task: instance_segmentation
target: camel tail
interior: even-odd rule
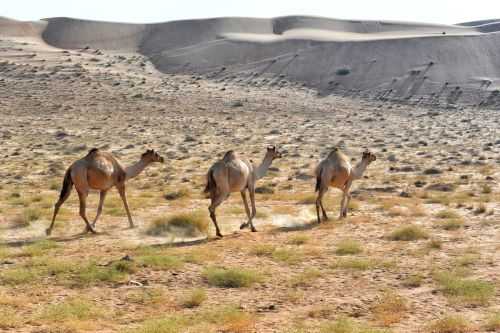
[[[209,194],[211,194],[215,192],[217,187],[216,184],[215,179],[213,174],[213,170],[209,170],[209,171],[207,174],[207,183],[205,189],[204,188],[204,193]]]
[[[320,172],[319,170],[316,180],[315,192],[319,192],[321,184],[322,171],[320,168]]]
[[[70,192],[73,185],[73,182],[71,176],[71,168],[67,168],[69,169],[66,171],[64,179],[62,188],[60,194],[59,200],[63,200],[69,193]]]

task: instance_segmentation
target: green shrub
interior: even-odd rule
[[[475,304],[484,305],[495,295],[495,288],[493,284],[485,281],[469,279],[465,279],[452,272],[440,272],[435,275],[435,279],[441,286],[444,294],[454,299],[467,304]]]
[[[412,241],[421,239],[425,239],[429,238],[428,234],[418,226],[414,225],[407,225],[409,226],[404,226],[397,229],[390,234],[388,238],[391,240],[396,241]]]
[[[203,301],[205,301],[207,297],[206,294],[205,290],[201,289],[202,288],[198,288],[193,290],[183,299],[181,303],[183,307],[190,308],[192,308],[197,307],[201,305]]]
[[[227,288],[233,288],[248,287],[252,285],[257,282],[261,281],[260,275],[254,271],[241,269],[237,268],[227,268],[229,269],[212,267],[206,269],[203,274],[203,275],[207,280],[210,285],[218,287]]]
[[[358,241],[352,240],[342,240],[337,244],[337,248],[335,252],[338,255],[351,255],[358,254],[362,252],[362,248],[360,243]]]

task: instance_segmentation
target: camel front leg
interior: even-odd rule
[[[125,186],[123,185],[117,187],[119,193],[124,205],[127,215],[129,223],[129,227],[132,228],[136,227],[135,226],[132,219],[128,204],[126,196]]]
[[[97,211],[96,216],[92,224],[93,227],[95,227],[96,223],[100,216],[101,215],[104,202],[107,193],[108,192],[104,190],[100,192],[100,198],[98,207]]]
[[[95,234],[96,232],[95,231],[89,222],[86,216],[86,200],[88,195],[88,191],[78,191],[80,206],[80,215],[85,222],[86,224],[86,228],[84,232],[86,232],[90,231],[90,232]]]
[[[344,189],[344,192],[346,200],[345,205],[342,211],[342,217],[345,218],[347,217],[348,209],[351,197],[350,190],[352,183],[352,181],[348,181]]]
[[[255,189],[256,188],[253,187],[249,188],[250,199],[252,207],[252,212],[251,217],[249,221],[250,227],[252,232],[256,232],[257,231],[253,224],[253,218],[255,218],[256,214],[255,195]]]
[[[240,226],[240,229],[243,229],[249,225],[252,218],[251,219],[251,215],[247,200],[245,189],[241,191],[242,202],[243,201],[246,213],[248,219],[246,223],[242,223]]]
[[[221,238],[223,237],[218,226],[216,217],[215,212],[216,208],[229,196],[227,195],[218,193],[215,197],[211,197],[211,203],[208,209],[210,214],[210,216],[214,224],[216,231],[216,236]]]

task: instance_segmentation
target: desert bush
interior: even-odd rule
[[[386,326],[396,323],[400,322],[402,318],[408,309],[407,303],[405,299],[397,293],[393,292],[386,292],[378,299],[372,310],[376,319],[383,325]]]
[[[489,282],[471,279],[466,279],[456,274],[458,273],[445,271],[436,273],[434,277],[437,282],[441,285],[442,292],[447,296],[452,298],[453,300],[470,305],[484,305],[494,296],[495,290],[494,285]]]
[[[421,239],[425,239],[429,238],[428,234],[421,227],[414,225],[407,225],[409,226],[404,226],[397,229],[391,233],[388,237],[390,240],[397,241],[412,241]]]
[[[438,225],[442,228],[442,229],[450,231],[451,230],[456,230],[462,228],[464,223],[461,219],[448,219],[450,220],[446,220]]]
[[[194,236],[199,233],[207,233],[208,229],[208,220],[205,215],[200,212],[196,212],[194,213],[189,213],[179,214],[168,217],[161,217],[154,219],[148,228],[147,227],[146,234],[154,236],[160,236],[173,231],[173,227],[185,230],[186,233],[191,236]]]
[[[303,272],[295,275],[290,281],[290,285],[295,288],[301,286],[309,286],[315,280],[321,277],[322,273],[318,270],[314,269],[308,269]]]
[[[348,240],[343,240],[338,243],[335,252],[338,255],[351,255],[358,254],[362,252],[362,248],[360,243],[359,242],[355,240],[351,240],[347,239]]]
[[[442,210],[438,212],[437,212],[435,216],[438,218],[443,219],[459,219],[460,217],[460,215],[454,211],[452,210]]]
[[[498,313],[494,313],[488,316],[487,321],[484,328],[488,331],[495,332],[500,332],[500,312]]]
[[[308,242],[310,238],[306,235],[295,235],[287,240],[287,244],[296,245],[302,245]]]
[[[430,333],[468,333],[472,331],[472,329],[468,323],[466,319],[461,316],[456,315],[454,316],[446,316],[432,323],[429,328]]]
[[[409,275],[403,282],[403,286],[407,287],[412,288],[420,287],[421,286],[424,279],[425,278],[421,275],[417,274],[411,274],[413,275]]]
[[[41,314],[40,318],[52,322],[61,322],[71,320],[86,320],[98,318],[102,316],[103,310],[97,304],[81,298],[75,298],[66,300],[60,303],[49,305]]]
[[[200,288],[198,288],[189,292],[189,294],[184,297],[181,302],[181,305],[186,308],[192,308],[200,306],[206,299],[207,298],[205,290]]]
[[[251,270],[247,270],[238,268],[221,268],[211,267],[206,269],[203,273],[203,275],[206,279],[210,285],[223,288],[235,288],[248,287],[252,285],[257,282],[261,281],[261,276],[256,272]]]

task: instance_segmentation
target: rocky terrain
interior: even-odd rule
[[[494,107],[435,105],[396,103],[384,98],[367,99],[351,94],[319,94],[317,90],[300,84],[256,84],[251,80],[220,80],[197,74],[160,72],[152,59],[132,50],[103,50],[92,45],[64,50],[47,44],[33,34],[34,25],[16,29],[0,36],[0,145],[3,149],[0,170],[0,332],[477,332],[500,330],[500,189],[500,115]],[[51,238],[45,235],[67,166],[94,147],[113,152],[126,165],[136,161],[147,148],[155,148],[167,161],[152,166],[128,185],[129,200],[137,228],[130,229],[117,192],[109,194],[95,235],[82,234],[84,225],[78,214],[78,199],[74,192],[62,210]],[[208,217],[208,201],[202,194],[208,167],[230,149],[258,162],[272,143],[285,153],[258,184],[256,233],[237,230],[245,215],[239,195],[233,195],[217,211],[224,238],[216,239]],[[332,188],[325,200],[331,220],[319,225],[315,224],[313,168],[335,146],[357,161],[366,148],[378,155],[362,179],[354,183],[349,218],[337,220],[341,192]],[[208,226],[207,232],[185,235],[174,232],[152,233],[151,225],[159,225],[178,215]],[[91,192],[88,215],[92,217],[99,195]]]

